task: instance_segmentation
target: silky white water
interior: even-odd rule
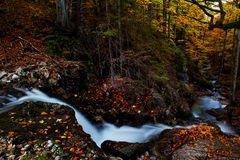
[[[112,124],[108,123],[104,123],[102,127],[98,128],[89,121],[82,113],[77,110],[72,106],[58,99],[49,96],[37,89],[33,89],[29,90],[25,89],[20,89],[16,89],[26,94],[19,98],[15,97],[11,95],[5,96],[0,96],[0,99],[5,99],[10,102],[4,104],[3,103],[4,107],[0,108],[0,114],[4,112],[8,111],[12,109],[18,105],[28,101],[38,102],[36,101],[59,104],[66,106],[74,110],[76,118],[78,122],[82,127],[84,132],[89,134],[95,143],[100,147],[102,142],[106,140],[118,141],[133,142],[145,142],[154,136],[157,135],[166,129],[179,128],[189,128],[193,126],[181,127],[183,126],[177,126],[173,127],[162,124],[147,124],[142,126],[138,128],[129,126],[124,126],[118,127]],[[233,133],[233,131],[227,127],[230,126],[220,123],[216,124],[225,132]],[[201,116],[196,113],[194,113],[196,117]]]
[[[207,96],[203,96],[205,97],[200,97],[195,103],[192,107],[192,113],[195,118],[199,118],[204,119],[215,122],[215,123],[223,132],[228,133],[235,134],[235,132],[233,128],[226,122],[222,122],[216,121],[216,118],[207,113],[208,110],[213,109],[223,108],[227,105],[223,105],[218,101],[213,99]],[[219,93],[217,96],[221,98],[223,98],[224,97],[220,97]]]
[[[207,96],[203,96],[205,97],[200,97],[194,104],[192,107],[192,113],[195,118],[200,118],[210,120],[215,120],[215,117],[212,116],[207,113],[207,110],[220,108],[224,108],[224,106],[216,100],[214,100]]]
[[[26,89],[16,89],[23,92],[27,95],[19,98],[14,97],[11,95],[5,96],[1,96],[0,98],[3,99],[10,101],[9,103],[4,104],[4,108],[0,108],[0,114],[4,112],[8,111],[12,109],[18,105],[28,101],[38,102],[36,101],[42,102],[53,103],[63,105],[68,107],[74,110],[75,112],[75,116],[78,122],[82,127],[84,132],[90,134],[94,142],[100,147],[101,143],[105,141],[106,140],[121,141],[132,142],[144,142],[146,141],[153,136],[158,134],[164,130],[167,129],[171,129],[172,127],[163,124],[151,125],[144,125],[139,128],[127,126],[116,127],[115,125],[108,123],[104,123],[102,128],[98,128],[94,125],[82,114],[72,106],[58,99],[49,96],[37,89],[28,90]]]

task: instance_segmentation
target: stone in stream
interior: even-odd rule
[[[124,159],[136,159],[137,157],[138,156],[143,153],[148,149],[148,144],[144,143],[134,143],[120,142],[108,141],[104,141],[101,146],[102,149],[107,153],[109,153],[115,156],[122,157]]]
[[[240,103],[238,103],[230,105],[228,111],[230,119],[230,122],[231,124],[238,133],[240,133]]]
[[[137,143],[131,143],[117,142],[107,141],[102,144],[103,150],[116,156],[120,156],[124,159],[129,159],[143,156],[144,152],[149,151],[149,157],[157,159],[161,159],[184,160],[182,159],[193,160],[205,159],[216,160],[228,160],[226,159],[236,160],[240,159],[240,152],[239,154],[240,146],[240,136],[229,135],[222,133],[218,127],[214,126],[202,125],[204,126],[199,126],[188,129],[178,128],[164,131],[158,136],[146,143],[141,144]]]
[[[39,103],[29,102],[20,105],[15,108],[9,112],[1,113],[0,120],[0,157],[6,159],[10,158],[11,154],[14,153],[15,159],[28,158],[33,159],[39,156],[43,157],[43,159],[70,159],[76,156],[89,159],[93,159],[101,157],[105,157],[103,153],[95,144],[90,138],[88,134],[84,133],[80,125],[78,125],[74,115],[74,112],[70,109],[60,105],[45,103]]]

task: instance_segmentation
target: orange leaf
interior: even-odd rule
[[[41,115],[44,116],[49,115],[45,112],[41,112]]]
[[[69,148],[71,149],[68,151],[73,152],[76,150],[74,148]]]

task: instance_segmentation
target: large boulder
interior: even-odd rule
[[[81,97],[78,104],[82,104],[81,111],[91,116],[91,119],[101,123],[103,120],[117,124],[122,125],[140,125],[146,123],[152,123],[161,122],[171,124],[176,124],[177,120],[176,119],[179,115],[187,117],[191,116],[191,114],[188,103],[185,99],[181,99],[179,93],[173,92],[174,96],[169,93],[174,89],[167,89],[161,93],[154,89],[149,87],[138,81],[126,77],[122,77],[114,76],[114,83],[111,82],[111,79],[95,80],[95,83],[90,84],[87,91]],[[178,105],[173,106],[169,104],[173,101],[178,101]],[[74,102],[78,102],[77,98],[75,98]]]
[[[75,118],[73,110],[69,108],[55,104],[43,103],[38,103],[28,102],[30,103],[25,103],[8,112],[1,114],[0,119],[0,157],[4,159],[24,159],[22,158],[31,159],[74,159],[72,158],[89,159],[106,158],[103,153],[96,145],[91,139],[89,135],[84,132],[81,127],[77,122]]]
[[[224,134],[218,127],[205,125],[199,126],[194,126],[188,129],[179,128],[168,130],[163,131],[159,136],[155,137],[148,142],[143,144],[135,143],[129,143],[119,142],[107,141],[102,144],[102,148],[107,152],[119,157],[126,158],[133,158],[142,157],[158,159],[165,159],[180,160],[185,159],[190,160],[209,159],[216,160],[214,159],[224,160],[231,159],[236,160],[240,158],[240,152],[239,154],[240,144],[240,137],[238,136]]]
[[[61,59],[55,60],[49,56],[41,53],[37,53],[33,55],[28,55],[26,54],[22,55],[21,59],[10,69],[1,71],[0,74],[0,84],[3,86],[22,86],[31,87],[42,88],[48,91],[51,89],[55,89],[61,87],[65,87],[71,89],[77,90],[81,90],[87,83],[87,73],[84,66],[79,62],[69,61],[65,61]]]
[[[228,111],[230,119],[230,122],[231,124],[239,134],[240,132],[240,103],[238,103],[230,105]]]

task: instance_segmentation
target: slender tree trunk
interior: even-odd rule
[[[174,41],[176,45],[177,43],[177,26],[176,19],[173,26],[174,34]],[[178,11],[179,7],[177,3],[176,12],[178,16]]]
[[[168,12],[168,43],[170,46],[171,38],[170,40],[171,36],[170,38],[171,34],[171,14],[172,13]],[[171,0],[168,0],[168,3],[167,8],[169,9],[170,8],[170,4]]]
[[[219,75],[220,77],[220,73],[221,74],[224,67],[224,62],[225,54],[227,39],[228,32],[226,29],[224,37],[223,48],[221,56],[221,63]]]
[[[56,3],[57,19],[57,23],[61,24],[62,28],[63,26],[64,28],[69,26],[69,15],[68,11],[69,7],[68,8],[69,4],[68,0],[57,0]]]
[[[68,0],[68,5],[67,6],[68,8],[67,9],[69,18],[73,17],[72,16],[72,12],[73,10],[72,6],[73,0]]]
[[[84,0],[79,0],[78,4],[78,8],[77,19],[78,31],[80,35],[83,33],[83,27],[84,29],[83,22],[83,4]]]
[[[100,76],[102,76],[102,66],[101,59],[100,46],[100,41],[99,43],[100,40],[99,39],[101,38],[97,37],[97,52],[98,58],[99,70],[100,74],[99,72]]]
[[[110,69],[110,73],[111,83],[114,84],[114,74],[113,63],[112,48],[112,38],[110,37],[108,37],[108,49],[109,57]],[[106,11],[106,15],[108,26],[108,31],[110,28],[110,18],[109,13],[108,0],[106,0],[106,5],[105,3]]]
[[[232,96],[232,101],[235,101],[236,100],[236,96],[237,80],[238,72],[239,62],[240,46],[240,29],[238,29],[237,32],[238,32],[237,37],[237,49],[235,57],[235,63],[233,77],[233,81]]]
[[[152,16],[152,0],[149,0],[148,7],[148,22],[150,30],[151,30]]]
[[[206,34],[206,30],[204,30],[202,41],[203,45],[205,42]]]
[[[123,71],[123,62],[122,47],[122,39],[121,24],[121,0],[118,0],[118,28],[119,36],[118,34],[119,38],[119,49],[120,63],[120,72],[122,75]]]
[[[166,23],[167,19],[167,15],[166,11],[167,13],[166,8],[166,0],[163,0],[163,33],[166,34],[166,30],[167,22]]]

